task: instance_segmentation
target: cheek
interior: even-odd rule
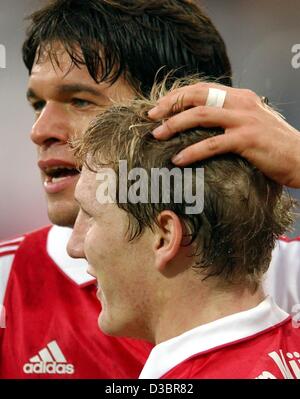
[[[127,225],[124,227],[121,219],[114,218],[115,214],[108,209],[106,214],[103,215],[97,219],[92,220],[85,237],[85,246],[84,250],[89,263],[94,266],[101,263],[106,266],[115,269],[117,265],[125,265],[130,259],[132,255],[132,245],[129,244],[125,236]]]
[[[97,231],[97,230],[92,227],[90,227],[90,228],[87,232],[85,239],[84,244],[85,251],[88,256],[91,257],[95,258],[98,254],[102,252],[100,248],[101,247],[100,242],[101,244],[101,236]]]
[[[80,118],[79,115],[75,114],[74,112],[70,112],[70,116],[69,116],[71,120],[70,126],[69,128],[70,136],[73,137],[81,136],[84,132],[87,129],[84,129],[88,126],[88,122],[87,121],[86,123],[84,118]]]
[[[81,135],[85,132],[88,127],[90,123],[99,113],[100,112],[95,110],[93,111],[87,111],[83,112],[71,110],[69,115],[71,126],[71,130],[73,135]]]
[[[103,233],[103,229],[99,229],[95,223],[90,226],[88,230],[85,238],[84,249],[86,255],[89,262],[94,265],[95,264],[107,256],[107,251],[109,247],[107,241],[107,235]]]

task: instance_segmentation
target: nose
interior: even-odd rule
[[[45,145],[48,146],[54,142],[60,142],[65,143],[69,140],[71,132],[71,122],[65,109],[64,108],[63,104],[52,102],[48,102],[44,107],[38,118],[34,124],[31,131],[31,139],[36,145],[41,146]]]
[[[67,245],[67,253],[73,258],[86,258],[84,250],[84,241],[87,231],[87,224],[84,219],[85,219],[82,214],[80,210],[79,212],[72,233]]]

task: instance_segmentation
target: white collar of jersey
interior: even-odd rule
[[[50,230],[48,234],[47,243],[47,251],[50,257],[63,273],[75,283],[80,286],[84,286],[96,282],[94,278],[87,273],[87,264],[86,260],[82,259],[74,259],[70,257],[67,253],[66,248],[67,244],[72,232],[72,228],[61,227],[57,226],[53,226]]]
[[[228,344],[250,337],[270,328],[282,322],[290,316],[275,304],[271,297],[267,296],[259,305],[252,309],[234,314],[200,326],[186,332],[181,335],[161,343],[153,348],[140,375],[139,379],[158,379],[164,375],[173,368],[194,355]]]

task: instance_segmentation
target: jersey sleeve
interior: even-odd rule
[[[272,296],[277,304],[288,313],[292,314],[297,310],[295,310],[300,303],[300,237],[293,240],[288,240],[282,239],[278,240],[272,254],[272,260],[269,269],[266,274],[263,285],[266,293]]]
[[[10,241],[0,242],[0,328],[5,328],[5,309],[4,304],[5,296],[10,275],[15,255],[20,245],[24,238],[25,237],[20,237]]]

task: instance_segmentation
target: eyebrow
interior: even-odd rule
[[[96,96],[100,96],[102,95],[99,91],[92,87],[87,85],[81,84],[67,84],[59,86],[59,87],[57,91],[61,94],[73,94],[81,92],[85,92]]]
[[[32,90],[31,88],[27,90],[26,95],[27,100],[35,99],[39,98],[38,97],[35,93],[33,89]]]
[[[95,96],[100,96],[104,97],[104,95],[94,88],[88,85],[82,84],[66,84],[58,86],[56,90],[58,95],[70,95],[79,93],[83,93],[83,92],[91,94]],[[28,100],[35,99],[39,98],[39,97],[34,91],[31,87],[27,91],[26,96]]]

